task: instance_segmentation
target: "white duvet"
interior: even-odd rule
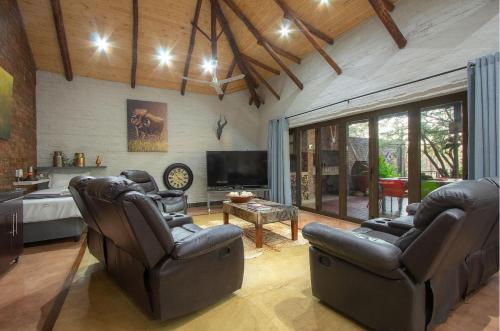
[[[56,195],[60,195],[60,197],[47,198],[27,199],[23,199],[23,222],[26,223],[39,222],[69,218],[82,217],[72,197],[68,194],[67,189],[61,188],[58,189],[54,188],[52,189],[47,189],[34,192],[32,195],[43,194]]]

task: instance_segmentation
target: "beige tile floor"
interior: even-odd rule
[[[308,245],[285,248],[278,252],[268,251],[256,258],[245,261],[245,275],[242,289],[219,303],[189,316],[166,322],[153,321],[141,312],[116,285],[92,256],[87,252],[83,259],[60,315],[55,325],[54,330],[223,330],[363,330],[360,326],[318,302],[311,294],[308,255]],[[489,284],[456,310],[445,325],[439,327],[439,331],[448,330],[498,330],[498,275]],[[195,217],[195,223],[203,224],[211,220],[222,219],[220,213]],[[351,229],[354,224],[335,220],[334,222]]]

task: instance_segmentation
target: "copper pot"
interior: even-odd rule
[[[85,154],[83,153],[75,153],[74,156],[74,166],[77,167],[85,167]]]

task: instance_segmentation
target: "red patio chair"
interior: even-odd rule
[[[402,212],[402,206],[403,198],[406,198],[408,196],[407,189],[407,185],[404,181],[396,179],[380,179],[379,184],[381,188],[382,202],[383,202],[382,209],[385,213],[385,197],[391,197],[391,214],[392,212],[392,197],[398,198],[398,204],[399,216]]]

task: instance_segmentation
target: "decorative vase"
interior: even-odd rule
[[[62,153],[61,151],[54,151],[53,158],[53,166],[56,167],[61,167],[63,166],[63,162]]]
[[[102,162],[99,154],[96,159],[95,163],[97,167],[100,167]]]

